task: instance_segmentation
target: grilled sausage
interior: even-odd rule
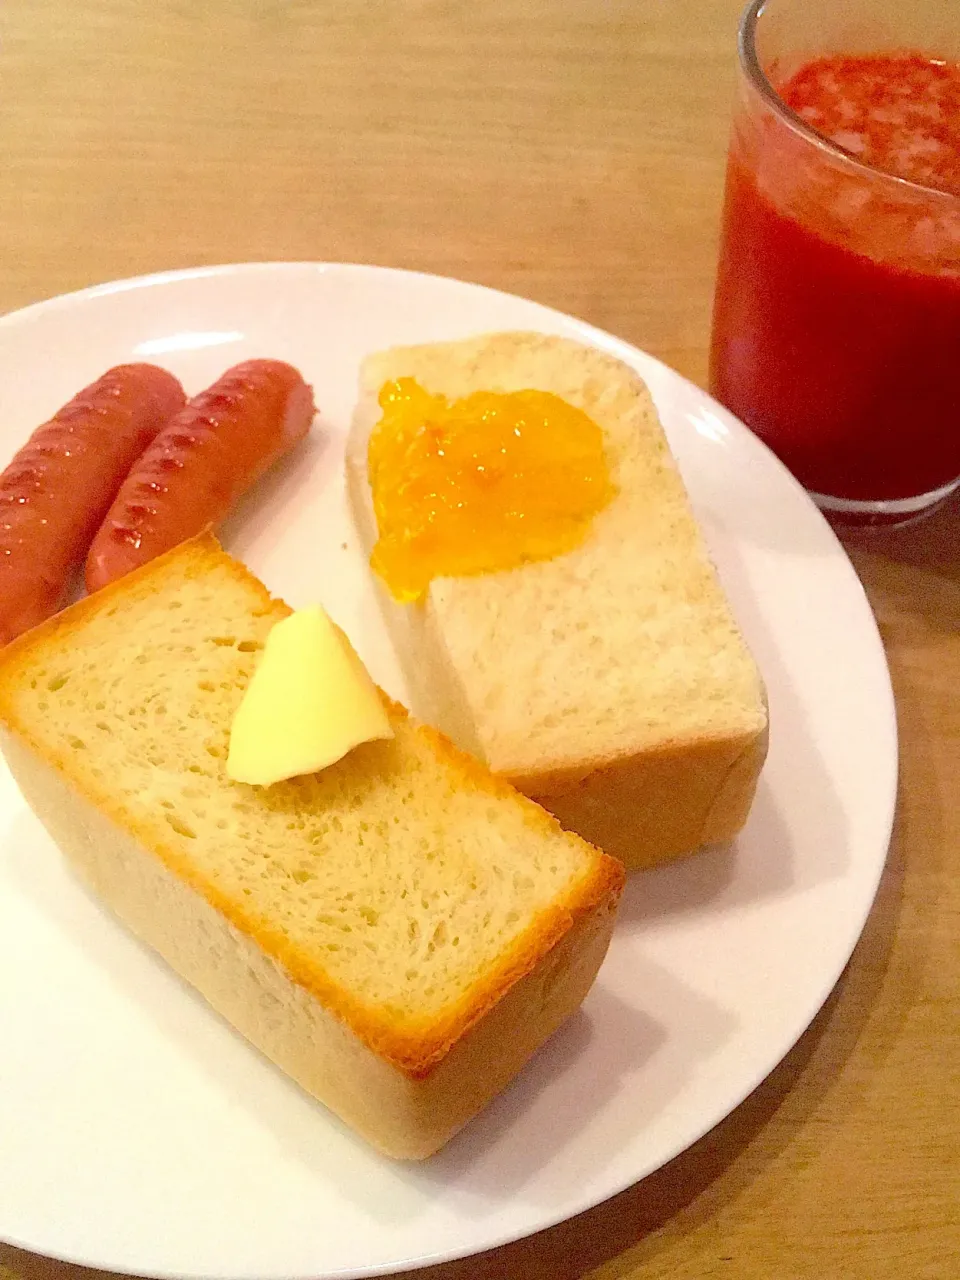
[[[229,369],[215,384],[189,401],[146,450],[122,486],[91,546],[86,565],[86,588],[92,592],[223,519],[240,496],[260,474],[307,434],[315,412],[311,388],[291,365],[271,360],[252,360]]]
[[[0,646],[54,613],[61,605],[73,571],[81,565],[92,540],[130,467],[161,429],[184,405],[186,396],[178,380],[166,371],[150,364],[131,364],[114,367],[76,396],[49,421],[38,428],[0,476]]]

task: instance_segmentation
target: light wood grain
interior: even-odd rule
[[[0,310],[93,282],[172,266],[253,259],[334,259],[395,264],[456,275],[526,294],[613,330],[703,382],[738,0],[207,0],[72,0],[8,0],[0,13],[0,192]],[[896,687],[902,744],[901,805],[889,867],[862,942],[835,995],[793,1053],[735,1114],[673,1164],[605,1206],[517,1246],[421,1274],[431,1280],[728,1280],[954,1280],[960,1268],[960,510],[957,505],[912,531],[847,540],[880,621]],[[1,1259],[25,1276],[64,1277],[70,1269],[5,1249]]]

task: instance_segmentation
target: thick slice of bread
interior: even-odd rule
[[[529,388],[553,392],[586,412],[603,429],[606,457],[618,494],[597,517],[584,544],[570,553],[501,573],[434,580],[422,602],[399,606],[381,586],[383,609],[415,698],[416,710],[560,818],[563,824],[639,869],[731,837],[745,822],[766,751],[767,715],[762,681],[729,609],[645,384],[628,366],[594,348],[536,333],[501,333],[458,342],[390,350],[370,357],[362,367],[360,393],[348,444],[347,472],[354,517],[368,550],[378,536],[366,469],[369,435],[380,416],[377,395],[385,381],[410,375],[432,392],[455,398],[480,390],[510,392]]]
[[[4,754],[27,799],[67,856],[110,907],[263,1052],[384,1152],[422,1159],[437,1149],[496,1093],[584,998],[607,948],[623,878],[621,865],[561,830],[555,821],[430,729],[418,726],[393,707],[394,740],[364,744],[328,770],[263,789],[231,782],[224,769],[232,718],[271,626],[290,611],[209,537],[173,551],[30,632],[0,653],[0,725]]]

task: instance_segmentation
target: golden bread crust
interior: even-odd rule
[[[557,773],[512,779],[513,784],[554,813],[564,828],[576,832],[622,861],[628,871],[644,870],[694,853],[702,847],[731,840],[745,824],[767,752],[767,730],[755,737],[739,739],[700,740],[695,744],[675,744],[574,775]],[[681,806],[674,801],[679,794],[685,798]]]
[[[579,919],[537,967],[514,984],[484,1018],[456,1042],[434,1069],[415,1079],[364,1044],[347,1023],[311,995],[253,940],[67,782],[60,772],[36,756],[26,744],[0,727],[0,744],[25,795],[79,876],[133,933],[153,948],[223,1016],[281,1069],[388,1157],[420,1161],[435,1152],[513,1078],[534,1051],[581,1003],[607,950],[617,905],[613,897]]]
[[[422,1025],[398,1027],[383,1011],[359,999],[323,969],[316,956],[292,944],[279,928],[271,930],[244,908],[242,901],[225,893],[171,842],[161,841],[113,798],[108,779],[96,786],[77,770],[75,757],[66,751],[50,753],[17,713],[10,696],[22,664],[36,660],[45,650],[63,646],[91,613],[119,604],[174,565],[188,577],[202,576],[211,566],[225,568],[261,601],[260,617],[268,624],[290,614],[290,608],[271,594],[242,564],[226,556],[212,534],[203,534],[63,611],[0,651],[0,721],[115,824],[127,831],[172,873],[281,966],[291,979],[347,1024],[365,1045],[414,1080],[428,1076],[467,1032],[474,1028],[519,980],[533,971],[576,923],[605,904],[616,904],[625,876],[619,862],[591,848],[584,875],[563,899],[541,913],[462,998]],[[559,828],[556,820],[431,728],[421,727],[420,734],[432,744],[436,756],[455,772],[461,785],[522,807],[527,824],[551,834]],[[385,698],[394,719],[406,718],[406,710]]]

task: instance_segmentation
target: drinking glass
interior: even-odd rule
[[[827,514],[845,523],[898,523],[933,507],[960,485],[960,192],[910,181],[857,160],[855,133],[848,149],[826,139],[781,100],[777,89],[813,60],[831,55],[916,54],[950,65],[960,63],[960,12],[952,0],[753,0],[742,18],[739,35],[739,77],[729,154],[711,351],[710,390],[777,453]]]

